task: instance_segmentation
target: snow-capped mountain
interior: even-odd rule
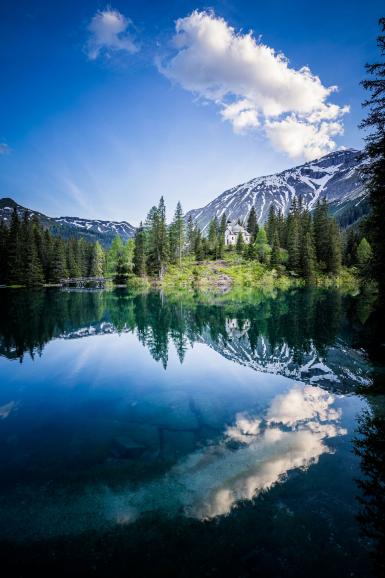
[[[359,169],[363,163],[360,157],[360,152],[352,148],[331,153],[318,159],[273,175],[259,177],[224,192],[204,207],[189,212],[186,217],[191,216],[200,229],[204,232],[213,217],[221,218],[224,212],[231,221],[239,220],[245,222],[252,206],[256,209],[259,224],[265,223],[271,204],[286,215],[293,200],[301,196],[304,204],[309,210],[314,209],[318,199],[326,198],[330,205],[332,211],[341,223],[347,225],[355,221],[367,211],[367,198],[364,179]],[[351,217],[346,219],[348,212]],[[350,222],[344,223],[344,218]]]
[[[125,221],[120,222],[90,219],[86,219],[74,217],[49,217],[39,212],[28,209],[18,204],[10,198],[4,198],[0,200],[0,219],[9,224],[14,207],[16,207],[21,218],[27,210],[32,215],[36,215],[43,226],[51,230],[52,233],[67,238],[71,237],[82,238],[91,241],[99,240],[106,247],[110,246],[112,241],[117,234],[125,241],[135,235],[135,227]]]

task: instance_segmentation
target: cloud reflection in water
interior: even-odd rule
[[[318,387],[296,385],[288,391],[274,398],[264,415],[255,417],[237,413],[234,425],[228,427],[221,442],[196,451],[176,464],[162,479],[145,485],[137,492],[129,491],[120,496],[109,496],[108,502],[112,497],[114,517],[118,523],[133,521],[147,510],[183,511],[188,517],[202,520],[228,514],[238,501],[250,500],[284,480],[289,471],[298,468],[305,469],[317,462],[321,455],[332,451],[325,442],[329,438],[346,434],[346,430],[339,426],[341,412],[333,407],[334,396]]]

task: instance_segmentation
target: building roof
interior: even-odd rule
[[[233,224],[228,224],[226,230],[230,233],[240,233],[248,235],[249,234],[247,230],[241,225],[240,225],[237,223]]]

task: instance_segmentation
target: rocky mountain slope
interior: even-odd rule
[[[83,238],[89,241],[94,241],[99,240],[105,247],[109,247],[117,234],[125,241],[135,235],[135,227],[125,221],[120,222],[79,218],[75,217],[49,217],[39,212],[28,209],[18,204],[13,200],[9,198],[4,198],[0,200],[0,219],[9,224],[14,207],[16,207],[21,218],[27,210],[32,215],[36,215],[45,228],[50,229],[53,234],[66,238],[72,237],[79,238]]]
[[[238,220],[245,221],[252,206],[256,209],[259,224],[265,223],[271,204],[286,215],[293,200],[301,196],[304,204],[310,210],[314,209],[318,199],[325,197],[330,204],[331,210],[343,226],[347,226],[355,222],[368,211],[367,196],[364,179],[359,170],[363,163],[360,157],[360,152],[352,148],[331,153],[321,158],[287,170],[277,174],[255,178],[248,182],[234,187],[224,192],[204,207],[188,212],[187,218],[191,215],[196,224],[204,231],[213,217],[221,218],[224,212],[230,220]]]

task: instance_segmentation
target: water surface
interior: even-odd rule
[[[265,294],[258,292],[218,296],[187,293],[168,295],[157,292],[136,295],[127,290],[107,291],[0,291],[0,536],[5,567],[17,575],[29,575],[27,569],[36,566],[48,573],[69,568],[85,575],[253,576],[261,572],[266,576],[368,576],[379,574],[384,531],[382,503],[370,511],[371,503],[380,491],[384,448],[383,396],[366,394],[383,374],[382,361],[374,344],[376,312],[372,299],[347,297],[337,291],[303,290]]]

